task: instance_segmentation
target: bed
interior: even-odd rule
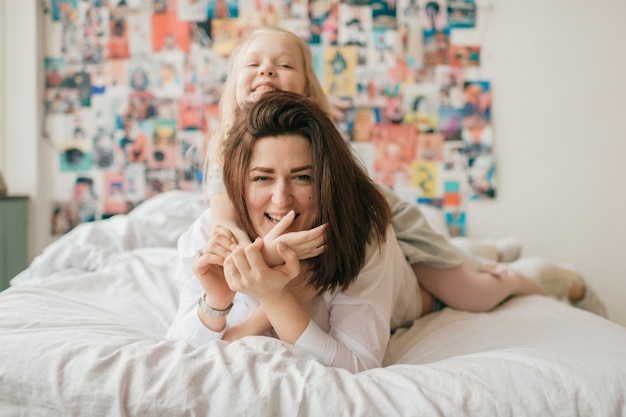
[[[323,366],[314,357],[279,340],[257,336],[230,343],[217,341],[196,349],[181,341],[165,340],[164,335],[176,312],[177,295],[173,277],[176,238],[206,206],[198,193],[171,191],[149,199],[128,214],[82,225],[47,247],[28,268],[12,280],[12,286],[0,294],[0,416],[477,416],[626,416],[626,327],[544,296],[514,297],[490,313],[477,314],[445,309],[415,321],[411,327],[397,331],[391,338],[383,367],[356,374]]]

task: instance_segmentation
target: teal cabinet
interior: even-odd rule
[[[8,287],[11,279],[27,267],[27,237],[28,233],[27,229],[28,209],[28,197],[12,196],[7,197],[0,197],[0,291]]]

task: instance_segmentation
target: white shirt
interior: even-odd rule
[[[326,292],[316,297],[304,306],[312,318],[295,345],[314,355],[327,366],[340,367],[356,372],[381,366],[389,339],[391,330],[411,322],[420,316],[421,302],[417,280],[398,245],[393,229],[389,225],[385,241],[382,245],[368,244],[364,266],[357,278],[346,291]],[[228,329],[246,320],[259,304],[255,298],[238,292],[233,301],[233,307],[226,319],[226,328],[220,332],[211,331],[204,326],[197,314],[197,305],[202,289],[192,269],[191,265],[198,252],[210,238],[210,209],[207,209],[178,240],[179,260],[175,277],[179,287],[179,308],[175,319],[168,332],[167,338],[185,340],[196,347],[221,338]]]

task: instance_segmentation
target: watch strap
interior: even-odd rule
[[[205,313],[211,316],[218,317],[224,317],[229,313],[233,306],[232,301],[226,309],[222,310],[215,309],[209,306],[205,300],[206,294],[203,290],[202,294],[198,300],[198,307]]]

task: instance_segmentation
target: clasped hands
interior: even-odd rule
[[[295,286],[290,284],[301,273],[300,260],[316,257],[324,251],[325,225],[304,231],[284,233],[296,216],[291,211],[264,237],[251,242],[239,228],[233,225],[219,225],[214,227],[211,239],[207,243],[193,262],[192,268],[206,293],[205,302],[214,309],[225,309],[232,301],[236,292],[241,292],[254,297],[260,301],[263,299],[270,302],[277,300],[288,290],[303,304],[315,295],[301,285]]]

